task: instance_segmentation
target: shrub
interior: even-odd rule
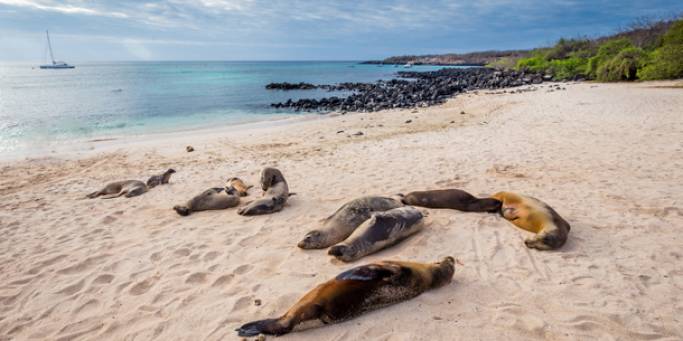
[[[622,50],[615,56],[597,67],[597,80],[602,81],[612,81],[633,80],[637,79],[637,75],[638,71],[642,66],[646,57],[646,53],[642,49],[634,47],[630,47]]]
[[[666,45],[653,52],[650,59],[652,61],[638,72],[638,77],[645,80],[672,79],[677,78],[683,78],[683,44],[676,44],[674,45]]]
[[[568,58],[560,60],[554,60],[550,62],[550,70],[556,79],[564,80],[573,79],[577,77],[582,77],[586,75],[586,67],[588,62],[586,58],[573,57]]]
[[[587,67],[587,73],[592,78],[598,78],[598,69],[622,51],[633,47],[632,43],[627,38],[621,38],[619,39],[609,40],[599,46],[597,54],[589,59]]]

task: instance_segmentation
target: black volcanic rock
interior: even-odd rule
[[[285,82],[281,83],[270,83],[265,86],[266,89],[271,90],[308,90],[317,88],[317,86],[313,84],[301,82],[299,83],[292,83]]]
[[[446,68],[436,71],[427,72],[405,71],[398,72],[399,79],[369,83],[342,83],[331,85],[307,85],[330,91],[349,91],[353,93],[344,98],[334,96],[320,99],[302,99],[295,101],[289,100],[283,103],[275,103],[270,106],[277,108],[288,108],[300,111],[355,111],[370,112],[388,109],[424,107],[443,103],[455,94],[470,90],[485,89],[497,89],[542,83],[545,79],[543,74],[524,71],[502,71],[489,68]],[[285,91],[294,86],[298,89],[301,84],[277,83],[278,85],[286,84]]]

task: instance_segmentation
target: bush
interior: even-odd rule
[[[586,58],[572,57],[567,59],[559,60],[554,60],[550,62],[550,70],[556,79],[562,80],[566,80],[573,79],[577,77],[584,77],[586,74],[586,67],[588,62]]]
[[[650,57],[650,62],[639,71],[638,76],[639,78],[647,80],[668,79],[679,78],[683,77],[683,20],[679,20],[674,23],[664,35],[662,40],[663,46],[654,51]]]
[[[591,42],[586,39],[560,39],[552,48],[548,49],[545,55],[545,59],[547,60],[564,59],[568,57],[572,56],[580,52],[588,52],[591,46]]]
[[[621,51],[615,56],[606,62],[598,66],[596,73],[597,73],[597,80],[602,81],[612,81],[633,80],[637,79],[638,70],[642,67],[647,56],[641,48],[631,47]]]
[[[633,47],[632,43],[627,38],[621,38],[619,39],[609,40],[599,46],[597,54],[589,59],[587,67],[587,73],[592,78],[598,78],[598,69],[622,51]]]
[[[638,74],[638,77],[644,80],[673,79],[678,78],[683,78],[683,44],[677,44],[675,45],[666,45],[654,51],[650,57],[651,62],[640,70]]]

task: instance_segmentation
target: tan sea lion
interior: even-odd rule
[[[536,233],[536,237],[525,240],[526,247],[535,248],[541,250],[557,249],[564,245],[567,239],[570,230],[570,226],[555,210],[545,203],[535,198],[514,193],[508,192],[499,192],[491,197],[502,201],[502,207],[500,212],[503,217],[518,227],[531,232]]]
[[[356,267],[341,273],[333,279],[319,285],[305,295],[284,314],[278,318],[261,320],[245,324],[236,330],[239,336],[246,337],[261,334],[281,335],[289,332],[319,325],[342,322],[369,311],[413,298],[428,290],[438,288],[447,284],[451,281],[454,271],[454,258],[446,257],[439,262],[430,264],[398,261],[383,261]]]
[[[216,210],[225,209],[237,206],[239,203],[239,197],[226,193],[225,188],[211,188],[194,197],[184,205],[177,205],[172,208],[180,215],[185,216],[189,215],[193,212],[209,210]]]
[[[267,167],[262,170],[260,180],[261,186],[264,192],[263,198],[255,200],[240,208],[237,213],[241,215],[256,215],[272,213],[281,211],[290,195],[287,183],[281,172],[275,168]]]
[[[167,171],[159,175],[155,175],[151,177],[147,180],[147,185],[150,189],[159,185],[168,183],[170,178],[172,174],[176,173],[177,172],[173,169],[168,169]]]
[[[491,198],[477,198],[467,192],[457,189],[443,189],[441,190],[415,191],[405,195],[399,194],[403,203],[409,205],[440,209],[443,208],[453,209],[468,212],[500,212],[501,201]]]
[[[345,262],[350,262],[368,255],[395,244],[420,231],[423,227],[422,221],[423,215],[418,209],[410,206],[406,206],[381,212],[376,212],[372,214],[370,218],[360,225],[347,239],[340,243],[333,246],[328,250],[328,254],[333,256]]]
[[[254,186],[251,185],[247,186],[244,181],[236,177],[234,177],[227,180],[225,187],[228,194],[236,195],[241,197],[249,195],[248,194],[247,190]]]
[[[330,216],[323,220],[322,227],[311,231],[307,233],[303,240],[298,243],[298,247],[305,249],[314,249],[325,248],[338,243],[347,238],[359,226],[365,221],[369,219],[372,213],[388,210],[404,206],[403,204],[392,198],[376,196],[366,196],[349,201],[342,206]]]
[[[92,199],[97,197],[101,197],[103,199],[109,199],[119,197],[123,195],[128,198],[140,195],[146,192],[148,189],[147,185],[141,181],[135,180],[127,180],[123,181],[119,181],[110,183],[106,185],[103,189],[94,192],[87,195],[88,198]]]

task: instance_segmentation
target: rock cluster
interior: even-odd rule
[[[317,88],[317,86],[313,84],[301,82],[297,83],[292,83],[285,82],[281,83],[270,83],[266,85],[266,89],[271,90],[308,90]]]
[[[341,83],[334,85],[311,85],[316,88],[332,91],[353,91],[346,97],[339,97],[335,96],[319,99],[302,99],[295,101],[290,99],[285,102],[270,104],[276,108],[289,108],[299,111],[348,111],[371,112],[386,109],[424,107],[443,103],[449,98],[456,94],[469,90],[484,89],[496,89],[519,86],[529,84],[539,84],[552,78],[538,73],[496,70],[488,68],[468,68],[464,69],[446,68],[437,71],[427,72],[398,72],[398,79],[373,83]]]

